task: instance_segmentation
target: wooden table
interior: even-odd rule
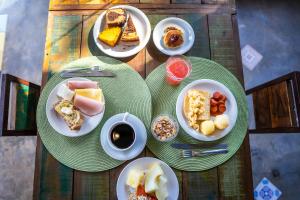
[[[193,26],[196,37],[194,46],[187,54],[211,59],[223,65],[239,78],[243,85],[243,79],[235,5],[234,0],[180,0],[160,0],[156,1],[144,0],[124,0],[116,3],[130,4],[141,9],[147,14],[153,28],[158,21],[169,16],[178,16],[186,20]],[[98,15],[113,4],[102,0],[51,0],[50,3],[44,61],[42,85],[44,86],[48,79],[49,74],[60,69],[62,65],[81,57],[104,54],[94,45],[91,29]],[[116,181],[121,170],[128,162],[112,170],[95,173],[90,173],[74,170],[61,164],[48,153],[38,136],[33,199],[51,199],[55,200],[62,199],[116,199]],[[224,164],[210,170],[199,172],[186,172],[175,170],[177,176],[180,183],[180,199],[239,199],[246,200],[253,199],[252,192],[252,176],[248,134],[242,146],[234,156]],[[122,59],[137,71],[145,78],[153,69],[168,58],[156,50],[151,39],[147,47],[133,57]],[[146,149],[140,156],[152,156],[150,150]]]

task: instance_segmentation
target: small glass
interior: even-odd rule
[[[166,114],[160,114],[153,119],[151,126],[151,132],[154,138],[158,140],[158,141],[165,142],[171,141],[173,139],[178,135],[179,127],[177,120],[170,115]],[[162,120],[164,120],[168,123],[165,123],[163,126],[164,121]],[[169,124],[172,127],[168,128]],[[166,132],[162,131],[165,130],[166,130]]]
[[[166,63],[166,80],[168,84],[173,85],[175,86],[180,84],[185,78],[189,76],[192,70],[192,65],[187,57],[180,55],[182,56],[173,56],[168,59]]]

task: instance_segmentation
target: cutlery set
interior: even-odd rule
[[[102,69],[98,66],[92,66],[94,67],[86,68],[75,68],[62,70],[60,73],[60,76],[63,78],[82,77],[114,77],[117,75],[112,72],[111,71]]]
[[[211,155],[224,154],[228,153],[228,145],[223,143],[214,145],[214,146],[206,144],[188,144],[178,143],[174,143],[170,146],[176,149],[181,149],[182,151],[182,157],[185,158],[198,157],[207,156]]]

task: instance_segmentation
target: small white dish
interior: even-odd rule
[[[167,55],[172,56],[177,55],[181,55],[185,53],[191,49],[194,43],[195,37],[195,35],[193,29],[189,23],[182,19],[175,17],[170,17],[160,21],[155,27],[153,31],[153,39],[154,43],[158,50]],[[183,36],[184,42],[180,47],[176,48],[166,48],[163,42],[163,37],[165,29],[171,26],[175,27],[183,31]]]
[[[219,82],[213,80],[207,79],[197,80],[192,82],[183,88],[179,95],[177,99],[176,108],[176,113],[178,121],[181,126],[187,134],[198,140],[203,141],[214,141],[224,137],[231,131],[234,126],[236,122],[238,111],[237,104],[235,98],[231,92],[226,86]],[[226,104],[226,110],[224,114],[227,114],[229,118],[229,126],[222,130],[216,130],[214,134],[207,136],[203,134],[198,132],[189,126],[188,122],[183,113],[183,108],[184,98],[189,89],[198,89],[208,91],[211,95],[214,92],[219,91],[227,97]]]
[[[167,164],[160,160],[152,157],[144,157],[135,160],[131,162],[124,168],[120,174],[118,179],[116,188],[117,192],[117,198],[120,199],[128,199],[129,194],[128,187],[126,184],[126,181],[130,170],[133,169],[141,170],[146,171],[151,165],[155,163],[159,163],[168,181],[167,184],[167,190],[169,195],[166,200],[177,200],[179,195],[179,186],[177,178],[174,172]]]
[[[147,134],[146,129],[143,123],[140,119],[135,116],[129,113],[125,121],[134,129],[135,133],[135,140],[133,144],[130,148],[124,149],[119,149],[113,146],[109,141],[111,127],[115,124],[119,122],[123,122],[123,118],[126,113],[121,113],[116,115],[115,115],[108,119],[103,126],[101,131],[100,140],[101,145],[104,150],[108,155],[117,160],[129,160],[139,155],[143,150],[146,144],[147,138]]]
[[[118,44],[114,47],[111,47],[105,44],[98,39],[98,36],[100,32],[104,29],[105,23],[105,16],[106,12],[104,12],[99,16],[94,25],[93,32],[93,34],[94,40],[99,49],[106,54],[113,57],[122,58],[131,56],[136,54],[144,48],[147,44],[150,38],[151,34],[151,26],[149,20],[145,14],[139,9],[131,6],[125,5],[118,5],[111,8],[121,8],[125,9],[127,13],[131,16],[136,29],[137,33],[139,37],[140,41],[139,45],[132,46],[130,47]]]
[[[65,136],[72,137],[77,137],[85,135],[89,133],[94,129],[95,129],[102,119],[105,111],[105,107],[104,106],[104,110],[100,113],[94,116],[90,116],[83,114],[84,118],[84,121],[80,129],[81,130],[70,130],[69,128],[63,119],[59,116],[58,116],[54,110],[53,106],[57,101],[58,103],[59,99],[56,94],[57,94],[58,89],[62,84],[66,84],[68,81],[73,80],[78,80],[89,81],[89,79],[76,77],[77,78],[72,78],[64,80],[54,87],[54,88],[51,92],[47,100],[46,107],[46,114],[48,121],[55,131]]]

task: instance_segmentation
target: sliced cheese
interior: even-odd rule
[[[131,171],[130,169],[127,179],[126,184],[131,187],[135,189],[137,188],[140,183],[141,185],[141,182],[144,176],[144,173],[140,170],[132,169]]]
[[[155,192],[155,194],[158,200],[163,200],[167,199],[168,195],[167,184],[167,178],[163,175],[161,175],[158,179],[158,188]]]
[[[99,89],[75,89],[76,96],[77,95],[83,96],[85,97],[96,100],[97,101],[102,102],[103,100],[103,95],[102,90],[98,88]]]
[[[158,163],[154,163],[150,168],[147,174],[146,173],[145,182],[145,192],[147,193],[151,193],[158,189],[158,180],[159,176],[163,175],[164,173],[162,169]]]
[[[75,93],[71,90],[70,90],[66,84],[62,84],[61,87],[60,85],[57,91],[57,96],[60,97],[65,100],[71,101],[74,96]]]

